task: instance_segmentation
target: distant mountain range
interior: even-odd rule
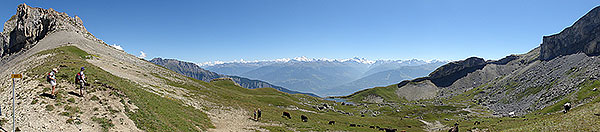
[[[312,96],[318,97],[317,95],[310,93],[305,93],[294,91],[278,86],[273,85],[263,81],[258,80],[254,80],[242,77],[225,75],[209,71],[201,68],[194,63],[181,61],[180,60],[170,59],[155,58],[149,61],[158,65],[159,65],[176,72],[184,75],[190,77],[207,82],[211,81],[212,79],[228,77],[233,79],[236,83],[245,88],[253,89],[258,88],[273,88],[278,90],[284,92],[292,94],[306,94]]]
[[[348,59],[318,59],[302,57],[295,58],[257,61],[212,62],[199,64],[204,68],[219,73],[233,75],[261,80],[277,85],[298,91],[315,93],[322,96],[331,95],[342,95],[349,94],[362,89],[377,86],[384,86],[396,83],[402,80],[411,79],[416,77],[425,76],[440,66],[447,63],[447,61],[441,61],[437,60],[427,61],[415,59],[409,60],[369,60],[357,57]]]

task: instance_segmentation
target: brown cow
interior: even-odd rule
[[[282,115],[282,117],[285,117],[283,118],[288,117],[286,118],[291,119],[291,116],[289,112],[285,112],[285,110]]]
[[[334,125],[335,123],[335,121],[329,121],[328,125],[329,124],[330,125]]]
[[[303,122],[307,122],[308,121],[308,117],[304,115],[301,115],[301,119]]]

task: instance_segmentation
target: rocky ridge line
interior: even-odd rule
[[[94,37],[91,33],[87,31],[83,24],[83,21],[78,16],[70,17],[65,13],[56,11],[52,8],[48,9],[39,8],[35,7],[31,7],[25,4],[19,4],[16,14],[12,16],[9,20],[4,23],[3,31],[0,35],[0,58],[17,52],[31,48],[40,40],[49,34],[60,31],[70,31],[82,34],[85,38],[103,43],[103,41]]]

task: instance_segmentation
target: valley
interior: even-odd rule
[[[445,131],[452,129],[468,131],[600,131],[600,92],[599,49],[596,45],[600,39],[600,7],[593,8],[571,26],[556,34],[543,37],[543,43],[526,53],[509,55],[499,60],[487,60],[476,56],[457,61],[387,60],[371,61],[359,58],[339,60],[297,58],[272,61],[241,63],[237,62],[208,65],[199,65],[179,60],[158,58],[147,60],[111,46],[87,31],[80,17],[73,17],[50,8],[46,9],[21,4],[17,8],[17,13],[4,24],[4,30],[0,35],[0,109],[0,128],[6,131],[16,129],[20,131],[258,131]],[[79,95],[74,76],[84,66],[88,84],[84,96]],[[57,71],[57,96],[50,95],[51,87],[45,76],[55,67]],[[17,82],[15,105],[12,103],[11,72],[24,74]],[[565,103],[572,103],[572,109],[564,111]],[[254,113],[257,109],[261,111],[261,117],[256,119]],[[16,120],[11,120],[14,113]]]

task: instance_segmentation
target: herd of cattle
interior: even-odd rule
[[[388,128],[384,128],[377,126],[367,126],[372,129],[377,129],[381,131],[390,132],[395,132],[398,130],[396,129]],[[283,118],[292,119],[291,113],[283,111],[282,116]],[[303,122],[308,122],[308,117],[304,115],[301,115],[300,117]],[[348,125],[351,127],[367,127],[366,125],[352,124]],[[335,125],[336,122],[334,121],[329,121],[328,124],[331,125]],[[405,132],[404,130],[401,132]]]

